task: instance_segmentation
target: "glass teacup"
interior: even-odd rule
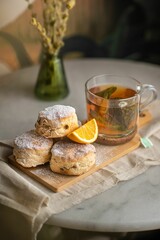
[[[130,141],[134,137],[138,130],[139,114],[145,107],[156,99],[157,99],[157,92],[154,86],[147,84],[143,84],[137,80],[129,76],[123,76],[115,75],[105,74],[92,77],[86,82],[85,87],[87,106],[87,110],[88,120],[95,118],[97,122],[98,126],[99,135],[98,136],[98,142],[109,145],[115,145],[124,143]]]

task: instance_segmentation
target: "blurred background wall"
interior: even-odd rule
[[[116,58],[131,59],[137,61],[143,61],[153,63],[160,64],[160,1],[158,0],[76,0],[76,6],[71,10],[65,41],[65,45],[61,52],[64,57],[93,57]],[[4,74],[11,71],[34,64],[36,64],[40,61],[41,55],[41,46],[38,33],[30,24],[31,14],[27,7],[27,1],[23,0],[1,0],[0,5],[0,74]],[[32,0],[33,4],[33,10],[38,13],[38,18],[42,23],[42,9],[41,0]]]

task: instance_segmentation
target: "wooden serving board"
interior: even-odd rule
[[[13,155],[9,157],[9,162],[16,167],[21,170],[26,174],[32,177],[32,178],[46,186],[48,188],[55,192],[59,192],[76,183],[109,164],[110,164],[116,160],[132,151],[137,148],[140,144],[140,138],[138,134],[132,139],[132,140],[127,143],[121,145],[113,146],[108,146],[102,145],[95,143],[94,144],[96,148],[96,164],[87,172],[79,176],[67,176],[55,173],[50,170],[49,163],[33,168],[25,168],[18,164],[15,160]],[[140,118],[140,127],[147,123],[151,120],[152,116],[149,112],[146,112],[141,121],[141,116]]]

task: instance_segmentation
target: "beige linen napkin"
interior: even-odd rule
[[[141,129],[140,133],[143,137],[147,135],[153,143],[153,147],[146,149],[142,146],[102,169],[98,171],[74,185],[59,193],[55,193],[43,186],[39,183],[27,176],[19,170],[8,164],[7,157],[11,154],[12,150],[11,146],[13,142],[9,141],[1,141],[0,148],[0,176],[1,182],[0,199],[0,203],[10,208],[15,209],[23,215],[27,220],[30,231],[30,237],[27,239],[36,239],[37,234],[47,219],[53,214],[63,211],[84,200],[92,197],[112,187],[121,181],[125,181],[137,176],[147,170],[151,166],[160,165],[160,123],[159,100],[149,107],[149,111],[153,114],[153,120],[146,126]],[[97,152],[101,152],[101,156],[105,157],[106,151],[105,146],[96,144]],[[15,231],[19,231],[18,227]]]
[[[16,171],[9,165],[7,160],[8,156],[12,154],[12,149],[13,151],[12,145],[13,141],[9,140],[2,140],[0,144],[0,204],[6,205],[6,206],[14,209],[26,216],[28,220],[30,227],[31,231],[29,236],[31,236],[28,238],[32,239],[32,230],[34,227],[34,220],[39,213],[43,206],[47,206],[49,199],[48,195],[43,192],[28,181],[24,178]],[[16,227],[19,228],[19,226]],[[9,218],[8,221],[9,223]]]

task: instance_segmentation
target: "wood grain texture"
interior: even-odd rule
[[[13,155],[9,157],[9,162],[16,167],[32,178],[39,182],[48,188],[55,192],[59,192],[76,183],[83,179],[102,168],[112,163],[121,157],[127,154],[140,146],[140,136],[137,134],[132,140],[127,143],[121,145],[113,146],[109,146],[101,145],[97,143],[94,143],[94,144],[96,148],[96,164],[87,172],[79,176],[67,176],[55,173],[50,170],[49,163],[33,168],[25,168],[18,164],[15,160]],[[140,117],[140,126],[141,127],[149,122],[152,118],[151,114],[149,112],[145,112],[144,117]]]

